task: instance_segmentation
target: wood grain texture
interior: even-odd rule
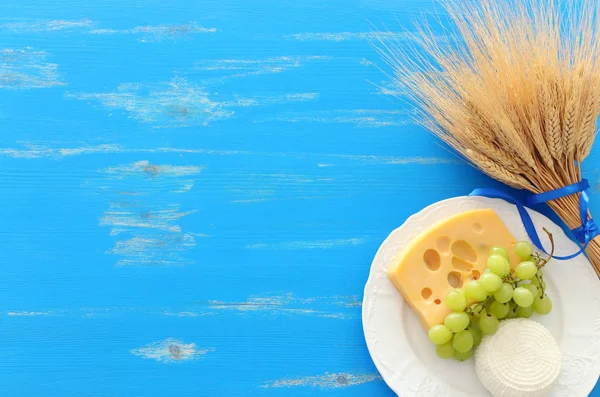
[[[0,2],[0,143],[1,221],[0,334],[4,341],[0,350],[0,396],[392,396],[377,372],[365,347],[360,316],[362,293],[372,259],[382,240],[411,214],[438,200],[467,193],[475,187],[498,185],[462,163],[426,132],[410,123],[409,110],[392,95],[402,95],[385,81],[384,66],[369,43],[372,24],[386,25],[401,40],[412,16],[439,12],[439,4],[423,0],[279,1],[205,0],[143,1],[7,0]],[[600,155],[595,152],[583,166],[589,179],[600,180]]]

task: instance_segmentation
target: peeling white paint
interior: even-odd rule
[[[195,175],[199,174],[203,169],[205,167],[197,166],[179,166],[164,164],[165,165],[152,164],[146,160],[136,162],[107,168],[103,171],[108,175],[121,179],[141,174],[150,177],[162,176],[177,177]]]
[[[100,226],[108,226],[112,227],[111,235],[116,235],[122,232],[126,229],[133,228],[153,229],[176,233],[181,232],[181,228],[175,222],[195,211],[180,212],[175,208],[171,208],[143,211],[141,212],[123,209],[121,204],[117,203],[111,203],[111,207],[100,219]],[[131,244],[142,244],[146,241],[151,243],[159,240],[141,239],[138,241],[130,241]]]
[[[362,58],[360,62],[360,64],[364,65],[365,66],[373,66],[374,64],[373,62],[365,58]]]
[[[188,311],[180,311],[176,312],[170,311],[165,311],[162,313],[166,316],[175,317],[199,317],[209,315],[213,313],[203,313]]]
[[[195,22],[190,22],[190,23],[179,25],[154,25],[138,26],[131,29],[94,29],[89,32],[94,35],[115,35],[119,34],[124,35],[131,35],[138,36],[139,40],[144,42],[159,41],[166,39],[173,39],[193,34],[198,34],[213,33],[217,32],[217,28],[207,28],[199,25]]]
[[[194,210],[184,211],[176,200],[194,187],[195,180],[205,167],[193,165],[154,164],[144,160],[131,163],[112,166],[100,171],[100,178],[90,183],[95,191],[109,195],[109,207],[99,218],[99,225],[108,227],[111,236],[117,236],[114,246],[106,252],[119,258],[115,265],[122,266],[178,266],[192,264],[193,260],[186,257],[186,253],[195,247],[197,237],[206,238],[204,234],[184,231],[179,223],[181,219],[198,211]]]
[[[321,240],[313,241],[291,241],[276,243],[267,243],[251,244],[244,246],[248,249],[264,249],[285,250],[330,249],[345,246],[359,245],[367,243],[369,239],[363,238],[351,238],[349,239]]]
[[[15,158],[31,159],[44,158],[59,158],[82,155],[128,153],[135,154],[158,153],[189,154],[223,156],[269,156],[282,157],[339,159],[358,162],[364,164],[412,165],[411,164],[425,165],[448,164],[466,164],[458,158],[418,157],[385,156],[373,155],[358,155],[323,153],[287,153],[259,152],[232,150],[221,150],[166,147],[154,148],[127,148],[117,145],[102,145],[67,148],[52,148],[44,146],[28,145],[23,149],[13,148],[0,148],[0,156]],[[317,163],[318,167],[323,168],[336,166],[336,164],[326,163]],[[193,181],[186,181],[181,190],[187,190]],[[129,166],[129,168],[141,167],[143,163],[138,162],[134,165]],[[269,200],[269,198],[258,198],[247,201],[260,201]],[[201,171],[203,167],[193,166]],[[181,192],[177,190],[173,192]]]
[[[364,374],[342,373],[335,373],[329,374],[327,373],[323,375],[302,377],[300,378],[286,378],[267,382],[261,387],[266,388],[281,388],[302,387],[306,387],[324,389],[329,389],[344,388],[363,384],[376,381],[382,381],[380,374]]]
[[[163,363],[172,363],[188,361],[197,359],[215,350],[214,348],[202,349],[198,349],[195,343],[186,343],[180,340],[172,338],[169,338],[164,340],[152,343],[144,347],[133,349],[130,352],[134,355],[147,359],[151,359]]]
[[[388,81],[383,81],[379,84],[376,84],[377,90],[377,94],[382,95],[387,95],[392,96],[398,98],[404,95],[405,91],[398,85],[392,82]]]
[[[9,311],[8,313],[7,311],[7,316],[26,317],[47,316],[49,316],[53,314],[52,312],[44,311]]]
[[[408,157],[386,156],[364,155],[331,155],[331,157],[361,162],[365,164],[409,165],[412,164],[426,165],[447,164],[465,164],[460,159],[454,158],[419,157]]]
[[[235,302],[218,301],[214,300],[209,301],[209,309],[216,311],[233,311],[243,313],[268,313],[280,315],[298,315],[337,319],[355,319],[360,317],[360,310],[355,310],[361,306],[357,297],[344,297],[340,296],[307,298],[299,298],[291,293],[278,295],[258,296],[250,297],[247,301]],[[359,302],[357,307],[356,302]]]
[[[353,124],[358,127],[369,128],[374,128],[412,125],[413,121],[407,118],[405,112],[396,110],[358,109],[353,110],[340,110],[320,112],[302,113],[290,113],[271,118],[267,118],[262,120],[255,120],[254,123],[278,121],[277,122],[299,123],[303,122],[314,123],[349,124]]]
[[[127,111],[132,119],[145,123],[154,124],[159,127],[180,127],[206,125],[214,121],[229,118],[235,113],[222,103],[213,100],[204,88],[181,78],[176,78],[169,82],[162,83],[155,87],[148,88],[130,84],[124,84],[119,87],[116,92],[108,93],[88,93],[66,94],[70,98],[88,101],[97,101],[110,109],[119,109]]]
[[[252,97],[246,98],[235,95],[231,98],[217,99],[219,94],[209,94],[207,88],[189,81],[183,78],[174,78],[173,80],[149,86],[131,83],[121,84],[115,92],[103,93],[67,93],[68,98],[87,101],[96,101],[110,109],[117,109],[126,111],[132,118],[140,122],[154,125],[159,128],[206,126],[213,122],[230,118],[235,114],[235,110],[239,108],[291,103],[318,99],[319,93],[293,93],[268,97]]]
[[[36,51],[30,48],[25,49],[0,49],[0,89],[33,89],[48,88],[66,85],[62,82],[58,72],[58,64],[47,62],[49,54],[43,51]]]
[[[8,23],[0,24],[0,29],[7,29],[17,33],[38,32],[48,32],[79,29],[91,27],[92,21],[88,19],[83,19],[81,20],[22,20]]]
[[[120,153],[125,150],[119,145],[107,144],[101,145],[70,148],[52,148],[45,146],[27,144],[24,149],[8,148],[0,148],[0,156],[29,159],[44,158],[58,158],[81,155],[99,154]]]
[[[334,58],[327,56],[282,56],[280,57],[273,57],[262,59],[231,59],[209,60],[198,62],[195,67],[195,70],[211,72],[216,72],[222,75],[221,78],[236,77],[244,77],[253,75],[276,74],[292,69],[299,68],[310,62],[321,61],[328,61]]]
[[[122,149],[119,145],[111,144],[102,144],[104,145],[99,145],[87,147],[55,149],[59,155],[64,157],[80,155],[88,154],[109,153],[118,153],[122,151]]]
[[[164,235],[160,237],[153,237],[149,238],[139,237],[134,237],[127,240],[117,241],[115,246],[107,252],[124,257],[116,262],[120,266],[135,265],[151,265],[168,266],[183,265],[193,263],[190,261],[186,261],[179,253],[193,248],[196,244],[194,237],[189,234],[182,234],[178,233],[174,235]]]
[[[320,296],[304,298],[298,297],[291,293],[280,293],[278,294],[252,296],[244,301],[227,301],[211,300],[190,306],[157,308],[120,306],[104,307],[63,308],[28,310],[11,310],[3,311],[0,316],[30,318],[37,317],[76,317],[85,318],[115,316],[121,316],[128,313],[134,313],[155,316],[161,316],[187,318],[194,318],[224,314],[230,312],[242,314],[266,314],[296,316],[310,316],[337,319],[360,319],[361,296]]]
[[[195,184],[194,181],[186,181],[188,182],[184,182],[183,186],[179,189],[174,190],[171,192],[176,193],[184,193],[189,191],[193,188]]]
[[[379,38],[397,40],[403,40],[411,37],[404,32],[324,32],[310,33],[302,33],[287,35],[283,38],[304,41],[333,41],[338,42],[350,40],[373,40]]]

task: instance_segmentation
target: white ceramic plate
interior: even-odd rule
[[[388,237],[379,249],[373,262],[365,289],[362,313],[364,331],[368,348],[375,365],[390,388],[401,397],[490,397],[478,380],[475,372],[473,359],[463,363],[438,358],[433,347],[417,318],[387,277],[387,271],[396,252],[424,230],[451,215],[474,209],[493,208],[517,239],[528,239],[515,206],[502,200],[477,197],[460,197],[439,202],[411,217]],[[600,282],[585,256],[581,255],[575,259],[568,261],[551,261],[544,270],[548,293],[553,301],[553,311],[547,316],[535,315],[531,318],[546,326],[558,341],[563,355],[563,366],[559,380],[550,397],[587,397],[598,380],[600,373]],[[577,246],[563,232],[560,228],[546,217],[534,211],[529,211],[534,222],[541,235],[543,226],[551,231],[555,239],[557,256],[576,252]]]

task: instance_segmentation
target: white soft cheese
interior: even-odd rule
[[[493,335],[485,337],[475,354],[476,373],[484,387],[495,397],[542,397],[547,395],[553,387],[559,375],[561,368],[561,354],[557,342],[546,328],[533,320],[525,319],[513,319],[500,322],[499,330]]]

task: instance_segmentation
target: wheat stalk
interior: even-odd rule
[[[447,143],[473,165],[494,178],[513,187],[537,193],[559,188],[581,180],[580,165],[589,154],[595,138],[600,107],[600,3],[596,0],[512,0],[447,0],[444,4],[452,22],[452,30],[446,29],[444,35],[435,34],[425,25],[417,26],[417,33],[406,33],[410,40],[396,41],[389,35],[380,35],[379,53],[393,67],[393,82],[408,94],[407,100],[416,107],[415,120]],[[573,195],[548,203],[571,228],[580,226],[578,196]],[[600,243],[595,238],[586,250],[596,271],[600,277]]]

